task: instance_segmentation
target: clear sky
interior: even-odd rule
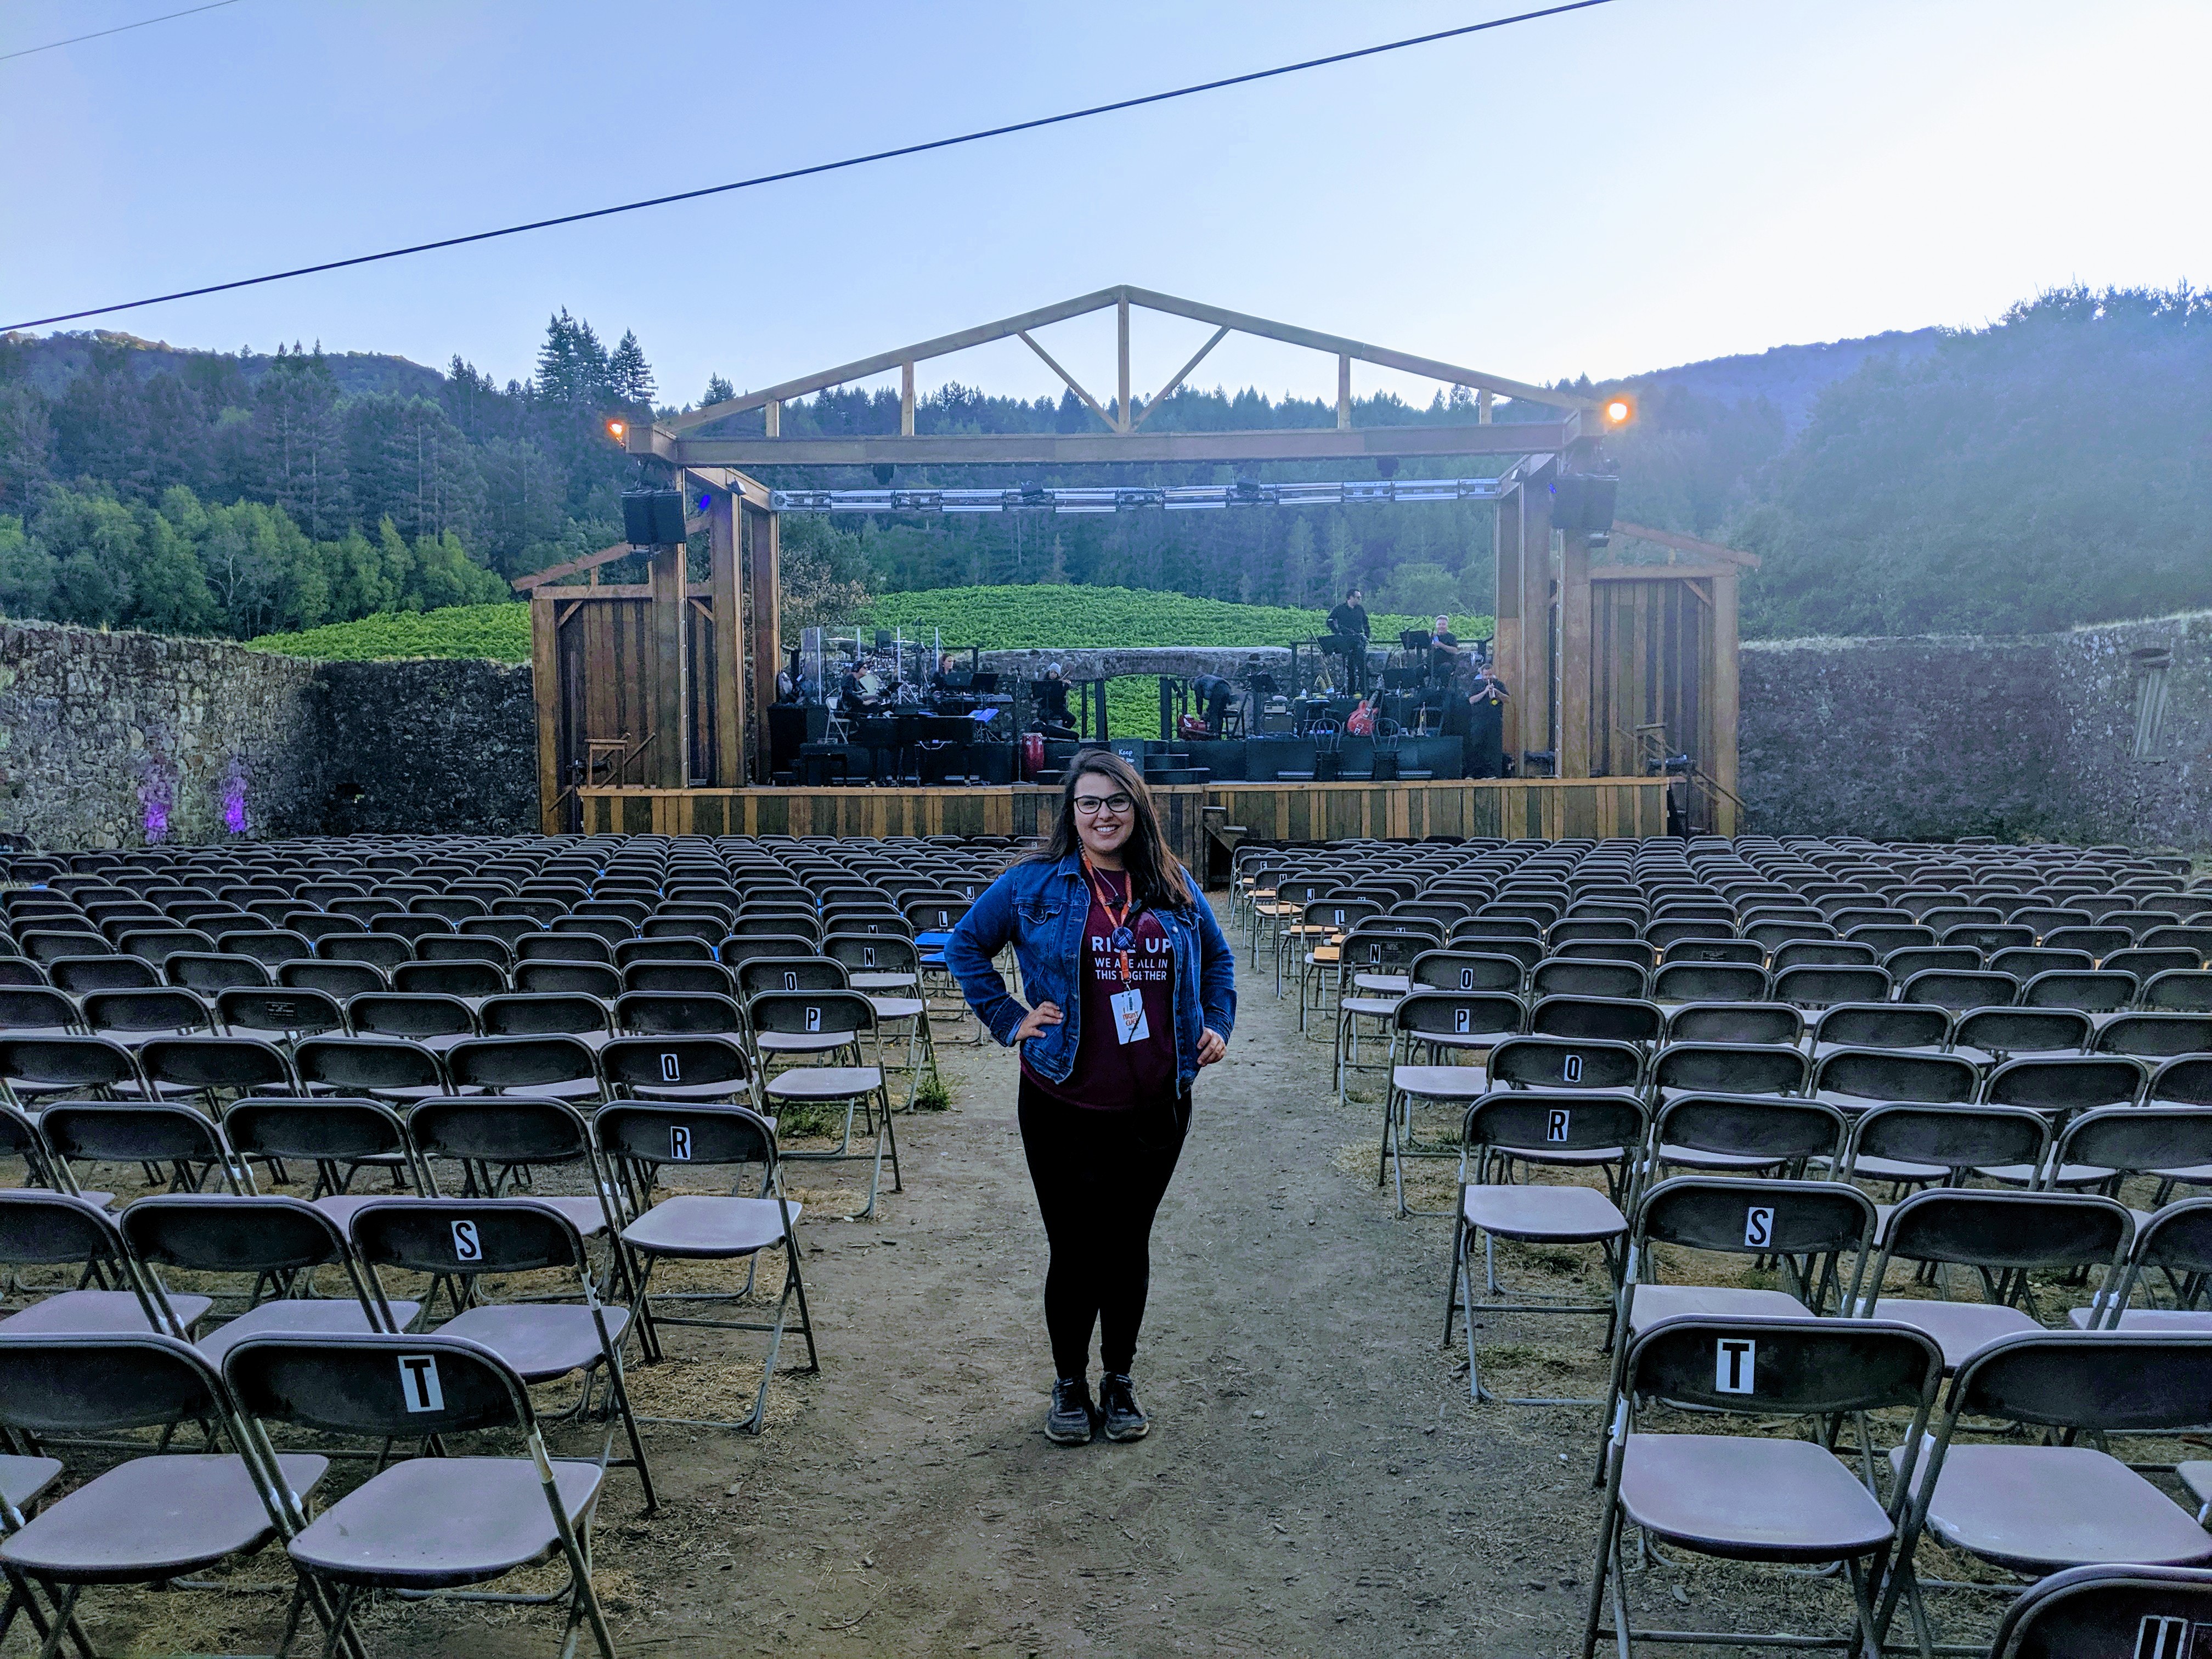
[[[695,401],[714,371],[748,388],[1122,281],[1530,380],[1621,374],[1770,346],[1936,324],[1979,325],[2045,286],[2212,281],[2201,77],[2212,50],[2207,0],[1619,0],[1595,9],[1035,134],[400,262],[120,314],[91,324],[197,347],[268,349],[295,338],[443,364],[456,352],[503,378],[527,374],[548,313],[565,305],[611,340],[634,327],[671,402]],[[0,64],[0,323],[833,158],[1510,13],[1513,0],[1062,5],[585,3],[583,0],[240,0],[220,9]],[[0,53],[161,14],[179,0],[9,0],[0,7]],[[1333,396],[1333,363],[1290,349],[1231,341],[1196,379]],[[1043,366],[1012,341],[923,372],[1012,393],[1057,389]],[[1110,324],[1092,318],[1044,337],[1078,374],[1110,389]],[[1169,319],[1137,334],[1139,390],[1171,374],[1206,331]],[[1389,385],[1425,400],[1431,386],[1358,370],[1356,391]]]

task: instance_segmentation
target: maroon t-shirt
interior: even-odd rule
[[[1146,1036],[1126,1044],[1119,1041],[1111,999],[1124,989],[1119,951],[1113,946],[1114,922],[1100,896],[1102,885],[1118,910],[1128,896],[1128,874],[1099,870],[1091,872],[1091,900],[1081,952],[1079,1036],[1074,1066],[1066,1081],[1055,1085],[1038,1076],[1023,1058],[1023,1073],[1036,1087],[1063,1103],[1088,1109],[1127,1110],[1175,1092],[1177,1067],[1172,1020],[1172,955],[1165,929],[1157,916],[1148,912],[1129,917],[1128,983],[1142,994]]]

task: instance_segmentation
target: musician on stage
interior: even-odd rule
[[[1340,641],[1358,641],[1358,649],[1343,652],[1346,672],[1345,691],[1356,695],[1364,692],[1367,684],[1366,647],[1372,629],[1369,616],[1362,603],[1363,591],[1356,586],[1348,590],[1344,601],[1329,611],[1326,622],[1332,636]]]
[[[1190,693],[1201,708],[1209,737],[1221,738],[1226,713],[1236,696],[1235,686],[1229,679],[1212,675],[1199,675],[1190,681]]]
[[[850,718],[873,712],[880,700],[869,692],[865,684],[860,665],[856,661],[845,668],[841,684],[839,700],[841,712]]]
[[[941,654],[936,672],[931,677],[930,684],[933,691],[940,694],[963,692],[966,688],[963,682],[967,678],[959,673],[957,659],[955,653],[947,652]]]
[[[1043,678],[1030,683],[1034,714],[1030,729],[1048,737],[1068,741],[1077,737],[1068,707],[1068,684],[1063,677],[1062,665],[1056,662],[1048,665]]]

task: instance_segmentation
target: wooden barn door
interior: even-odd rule
[[[1591,775],[1622,777],[1648,775],[1652,760],[1686,752],[1701,770],[1712,772],[1718,759],[1713,725],[1713,605],[1708,581],[1692,578],[1633,579],[1603,570],[1593,572],[1590,729]],[[1693,790],[1692,831],[1708,830],[1705,798]]]

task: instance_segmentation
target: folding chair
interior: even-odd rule
[[[371,1199],[349,1189],[363,1168],[387,1171],[397,1191],[411,1186],[417,1193],[429,1189],[401,1121],[389,1105],[367,1097],[325,1097],[242,1099],[233,1103],[222,1118],[225,1138],[242,1163],[258,1157],[277,1161],[297,1159],[315,1169],[308,1200],[331,1218],[342,1234],[354,1210]]]
[[[2050,1145],[2050,1127],[2044,1115],[2024,1108],[1964,1104],[1936,1105],[1898,1103],[1870,1107],[1856,1120],[1838,1179],[1886,1182],[1894,1196],[1901,1188],[1937,1183],[1958,1187],[1980,1168],[2015,1164],[2028,1170],[2042,1169]],[[1894,1204],[1877,1206],[1878,1228],[1885,1227]]]
[[[1656,1179],[1668,1167],[1718,1174],[1776,1176],[1802,1180],[1809,1164],[1833,1168],[1842,1158],[1849,1132],[1842,1112],[1824,1103],[1777,1095],[1741,1095],[1691,1091],[1665,1101],[1656,1114],[1650,1176]]]
[[[1790,1005],[1772,1002],[1692,1003],[1674,1007],[1668,1014],[1667,1042],[1801,1047],[1806,1032],[1802,1012]]]
[[[296,1571],[317,1592],[307,1598],[325,1626],[327,1652],[352,1651],[358,1644],[351,1623],[363,1590],[434,1591],[480,1583],[560,1554],[570,1571],[564,1655],[587,1622],[603,1659],[616,1656],[592,1584],[587,1541],[605,1473],[599,1462],[552,1458],[545,1448],[523,1377],[489,1348],[445,1335],[267,1336],[246,1338],[225,1355],[223,1368],[244,1440],[268,1467],[278,1462],[266,1429],[270,1423],[386,1443],[520,1430],[529,1455],[412,1457],[382,1469],[310,1522],[292,1486],[271,1481],[266,1489]]]
[[[159,1180],[161,1165],[170,1168],[169,1192],[198,1192],[210,1175],[220,1172],[223,1190],[234,1194],[243,1190],[244,1168],[213,1118],[191,1106],[168,1103],[65,1101],[49,1107],[40,1120],[40,1131],[73,1191],[79,1187],[72,1162],[140,1164],[150,1183]]]
[[[1812,1054],[1816,1062],[1838,1048],[1876,1049],[1892,1052],[1935,1054],[1942,1052],[1950,1042],[1953,1021],[1949,1010],[1930,1004],[1850,1003],[1831,1006],[1820,1013],[1813,1028]]]
[[[750,1419],[741,1425],[678,1419],[692,1425],[759,1432],[791,1306],[796,1302],[799,1332],[806,1340],[809,1372],[820,1370],[801,1274],[802,1255],[793,1229],[804,1207],[784,1196],[775,1129],[760,1115],[741,1106],[616,1102],[600,1109],[592,1124],[603,1155],[635,1200],[635,1218],[623,1231],[620,1243],[629,1256],[633,1300],[643,1352],[649,1361],[661,1358],[659,1325],[756,1331],[769,1334],[760,1389]],[[746,1287],[738,1291],[663,1293],[663,1304],[737,1301],[750,1292],[762,1250],[781,1249],[786,1275],[772,1321],[716,1319],[655,1310],[649,1292],[650,1273],[660,1259],[748,1263]],[[760,1184],[756,1195],[678,1194],[650,1200],[659,1168],[677,1164],[725,1169],[761,1166]]]
[[[604,1086],[592,1046],[580,1036],[557,1033],[535,1036],[494,1036],[465,1039],[449,1050],[445,1058],[453,1087],[440,1093],[520,1093],[547,1096],[574,1102],[604,1098]]]
[[[2090,1656],[2133,1656],[2133,1659],[2186,1659],[2194,1650],[2191,1638],[2212,1622],[2212,1571],[2120,1565],[2072,1568],[2043,1578],[2007,1607],[1989,1651],[1991,1659],[2090,1659]]]
[[[150,1094],[160,1096],[198,1095],[210,1111],[220,1094],[295,1092],[299,1085],[289,1060],[274,1043],[240,1036],[208,1036],[151,1039],[138,1053],[142,1072]]]
[[[301,1041],[293,1051],[295,1071],[307,1091],[367,1097],[400,1105],[452,1091],[444,1060],[424,1046],[404,1039],[342,1036],[310,1036]]]
[[[1358,1061],[1360,1021],[1380,1022],[1387,1030],[1399,998],[1413,988],[1412,965],[1418,957],[1436,954],[1426,938],[1362,929],[1347,936],[1338,948],[1335,1015],[1333,1024],[1333,1070],[1340,1106],[1346,1103],[1351,1074],[1385,1069]],[[1471,980],[1476,972],[1471,965],[1468,971]]]
[[[301,1504],[327,1474],[328,1459],[305,1453],[243,1456],[217,1453],[216,1424],[233,1428],[230,1397],[209,1361],[188,1344],[167,1335],[137,1334],[23,1335],[0,1330],[0,1420],[15,1438],[89,1440],[148,1426],[201,1425],[207,1449],[195,1454],[160,1450],[125,1461],[67,1493],[0,1540],[0,1569],[46,1636],[41,1659],[52,1659],[66,1630],[83,1654],[91,1652],[74,1615],[88,1587],[134,1583],[165,1588],[233,1557],[252,1555],[281,1534],[267,1500],[266,1469]],[[52,1594],[57,1618],[47,1629],[29,1588],[35,1582]]]
[[[2037,1577],[2088,1565],[2184,1566],[2212,1562],[2212,1536],[2162,1491],[2108,1452],[2076,1442],[2082,1437],[2170,1433],[2202,1428],[2212,1391],[2212,1334],[2035,1331],[1998,1339],[1958,1368],[1922,1470],[1896,1481],[1914,1498],[1897,1565],[1882,1596],[1885,1619],[1904,1596],[1925,1652],[1930,1638],[1912,1550],[1923,1530],[1948,1547],[2014,1572]],[[1956,1437],[1966,1418],[1987,1419],[2045,1432],[2045,1443],[1960,1443]],[[1914,1449],[1901,1444],[1892,1455],[1893,1467],[1909,1466]]]
[[[1444,1346],[1450,1346],[1455,1311],[1465,1314],[1470,1395],[1478,1401],[1498,1399],[1481,1384],[1474,1335],[1477,1313],[1595,1314],[1608,1319],[1608,1352],[1623,1262],[1619,1248],[1629,1223],[1616,1200],[1626,1198],[1650,1127],[1644,1106],[1635,1096],[1625,1093],[1547,1094],[1534,1091],[1487,1093],[1468,1109],[1462,1127],[1462,1155],[1445,1305]],[[1597,1303],[1474,1301],[1473,1252],[1478,1236],[1484,1249],[1486,1295],[1507,1295],[1497,1275],[1494,1241],[1498,1238],[1548,1246],[1599,1244],[1611,1288],[1606,1298]],[[1609,1178],[1613,1196],[1582,1184],[1539,1185],[1500,1180],[1514,1163],[1556,1161],[1618,1164],[1620,1173]],[[1602,1402],[1531,1397],[1506,1399],[1505,1403],[1521,1405],[1598,1404]]]
[[[137,956],[100,955],[97,956],[58,957],[46,964],[47,981],[67,994],[79,997],[94,991],[124,989],[155,989],[164,985],[161,969]]]
[[[301,1200],[277,1195],[238,1197],[191,1194],[155,1196],[135,1202],[121,1213],[119,1230],[144,1275],[147,1292],[179,1330],[191,1328],[158,1271],[165,1267],[200,1274],[252,1275],[244,1310],[194,1344],[215,1364],[240,1340],[270,1331],[296,1335],[404,1329],[420,1310],[419,1303],[373,1300],[340,1229],[327,1212]],[[335,1297],[313,1295],[313,1270],[331,1265],[342,1269],[352,1295]],[[264,1285],[276,1290],[275,1299],[261,1299]]]
[[[762,1100],[769,1110],[797,1105],[845,1107],[839,1139],[836,1147],[781,1152],[784,1162],[872,1161],[866,1201],[855,1216],[872,1216],[885,1155],[890,1158],[895,1193],[903,1188],[885,1075],[880,1065],[799,1064],[770,1074],[766,1060],[778,1054],[813,1053],[832,1059],[848,1048],[856,1062],[865,1059],[863,1043],[874,1035],[875,1016],[869,998],[857,991],[768,992],[753,998],[747,1016],[761,1058]],[[861,1114],[862,1132],[872,1139],[869,1151],[854,1151],[854,1119]]]
[[[2135,1229],[2127,1208],[2110,1198],[2071,1194],[1940,1188],[1916,1194],[1895,1206],[1881,1231],[1881,1248],[1859,1310],[1865,1316],[1908,1324],[1926,1333],[1942,1346],[1947,1371],[1955,1370],[1986,1345],[2008,1334],[2040,1329],[2027,1274],[2100,1267],[2104,1272],[2095,1306],[2117,1291]],[[1889,1264],[1898,1259],[1937,1267],[1966,1267],[1977,1272],[1984,1299],[1975,1304],[1881,1296]]]
[[[1823,1314],[1832,1302],[1842,1310],[1855,1308],[1875,1226],[1874,1205],[1858,1188],[1838,1182],[1749,1179],[1682,1175],[1646,1188],[1633,1209],[1610,1400],[1620,1402],[1632,1339],[1668,1320],[1684,1318],[1731,1320],[1797,1319]],[[1795,1291],[1660,1283],[1653,1246],[1662,1244],[1695,1251],[1778,1260]],[[1840,1263],[1847,1254],[1854,1264],[1847,1281]]]
[[[1414,1213],[1405,1203],[1404,1159],[1458,1158],[1459,1148],[1445,1143],[1426,1144],[1416,1138],[1413,1119],[1416,1103],[1457,1105],[1462,1112],[1493,1087],[1486,1066],[1449,1064],[1449,1054],[1484,1053],[1502,1038],[1522,1030],[1527,1016],[1518,997],[1501,993],[1410,991],[1394,1006],[1389,1089],[1386,1091],[1378,1158],[1377,1187],[1394,1178],[1400,1218]]]
[[[1910,1489],[1915,1460],[1941,1388],[1942,1355],[1923,1334],[1894,1324],[1792,1317],[1746,1322],[1703,1316],[1668,1320],[1622,1346],[1620,1404],[1604,1456],[1606,1498],[1582,1647],[1583,1659],[1591,1659],[1601,1637],[1613,1638],[1625,1656],[1638,1640],[1730,1646],[1839,1647],[1856,1655],[1880,1655],[1892,1606],[1874,1603],[1892,1561],[1911,1549]],[[1796,1634],[1640,1629],[1633,1623],[1622,1540],[1630,1526],[1647,1540],[1717,1559],[1806,1568],[1842,1565],[1855,1607],[1852,1627],[1842,1640]],[[1883,1409],[1911,1413],[1900,1476],[1885,1504],[1869,1466],[1857,1474],[1833,1450],[1830,1423]],[[1649,1433],[1640,1425],[1656,1402],[1757,1420],[1757,1432]],[[1808,1433],[1796,1439],[1772,1436],[1772,1419],[1797,1418]]]
[[[40,1334],[159,1332],[184,1338],[213,1304],[210,1297],[179,1295],[164,1305],[154,1302],[134,1268],[114,1218],[85,1197],[14,1188],[0,1192],[0,1264],[14,1277],[22,1267],[69,1265],[81,1269],[80,1287],[56,1291],[0,1320],[0,1338]]]
[[[611,1458],[616,1423],[611,1422],[599,1463],[637,1470],[649,1515],[659,1508],[655,1491],[623,1378],[622,1351],[632,1319],[628,1309],[602,1305],[582,1233],[566,1206],[541,1197],[433,1199],[374,1201],[356,1212],[349,1224],[353,1250],[368,1273],[370,1291],[394,1331],[404,1330],[416,1317],[416,1304],[389,1301],[380,1275],[385,1268],[422,1273],[457,1286],[455,1316],[435,1328],[439,1336],[474,1342],[496,1354],[532,1387],[580,1374],[586,1386],[575,1414],[586,1412],[594,1387],[604,1378],[611,1410],[629,1439],[629,1457]],[[581,1301],[542,1297],[489,1303],[477,1293],[482,1277],[573,1270]]]
[[[550,1097],[501,1094],[450,1097],[423,1101],[410,1114],[404,1127],[422,1173],[424,1194],[435,1197],[493,1198],[529,1195],[563,1214],[582,1238],[612,1237],[624,1218],[582,1114],[567,1101]],[[535,1191],[535,1172],[540,1169],[558,1170],[581,1179],[591,1191],[583,1195],[548,1195]],[[446,1194],[436,1176],[440,1159],[462,1166],[459,1192]]]

